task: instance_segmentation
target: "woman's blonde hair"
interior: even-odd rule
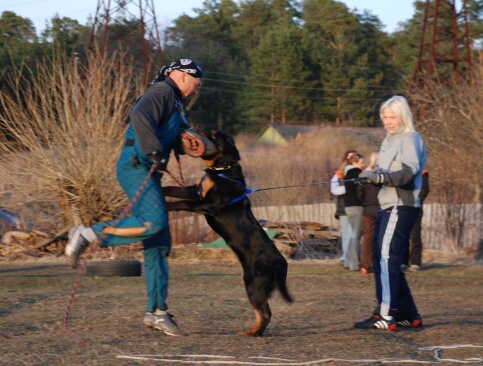
[[[384,109],[388,109],[394,113],[398,117],[403,128],[403,133],[415,132],[415,130],[412,112],[406,99],[402,96],[394,96],[389,99],[381,104],[380,111],[380,116],[381,120]]]
[[[374,170],[377,164],[377,162],[379,155],[380,150],[376,150],[372,152],[369,159],[369,164],[368,169],[373,170]]]

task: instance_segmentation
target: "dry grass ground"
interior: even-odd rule
[[[236,337],[237,332],[252,325],[254,318],[243,289],[239,264],[231,258],[219,257],[217,261],[172,259],[169,306],[180,326],[190,334],[185,338],[172,338],[144,328],[142,321],[145,300],[144,277],[83,277],[70,312],[70,329],[87,340],[83,347],[68,336],[63,327],[64,313],[76,272],[67,267],[63,258],[48,261],[14,262],[0,263],[0,364],[5,366],[22,365],[108,365],[210,364],[282,365],[291,364],[368,364],[398,359],[392,364],[435,363],[434,352],[422,347],[462,345],[456,348],[443,349],[440,354],[443,359],[483,361],[483,265],[428,262],[423,272],[406,274],[425,323],[425,328],[418,330],[398,329],[394,331],[363,331],[352,328],[352,323],[369,316],[374,304],[373,278],[343,269],[335,260],[289,261],[288,285],[296,301],[291,305],[284,303],[277,294],[272,300],[273,318],[264,338]],[[155,355],[164,360],[121,358],[121,355]],[[471,345],[480,347],[461,347]]]

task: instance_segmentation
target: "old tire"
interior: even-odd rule
[[[86,269],[86,276],[103,276],[107,277],[114,276],[141,276],[141,262],[137,260],[114,260],[112,261],[106,261],[88,262]]]

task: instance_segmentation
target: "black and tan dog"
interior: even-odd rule
[[[203,158],[206,164],[205,170],[206,174],[197,185],[185,187],[163,187],[163,191],[166,197],[175,197],[183,200],[172,202],[166,202],[168,211],[185,211],[196,212],[204,214],[210,227],[223,238],[237,256],[243,268],[243,278],[250,303],[256,315],[256,323],[251,329],[237,334],[245,336],[262,336],[271,318],[271,312],[268,301],[273,292],[277,287],[284,299],[288,302],[294,301],[286,288],[287,262],[254,216],[251,210],[251,205],[247,195],[244,176],[239,162],[240,156],[232,137],[221,131],[217,131],[205,136],[216,145],[216,152],[210,157]]]

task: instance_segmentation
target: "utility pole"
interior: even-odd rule
[[[130,52],[136,60],[141,60],[144,71],[145,81],[146,86],[154,76],[154,70],[158,69],[164,63],[164,59],[161,47],[158,27],[154,7],[153,0],[98,0],[95,16],[89,43],[89,50],[93,52],[97,50],[103,54],[105,54],[113,43],[121,42],[125,45],[129,45]]]

